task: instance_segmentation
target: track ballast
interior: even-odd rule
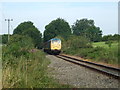
[[[64,60],[78,65],[83,66],[85,67],[93,70],[101,73],[107,75],[116,79],[120,79],[120,69],[118,68],[108,66],[104,65],[91,62],[82,60],[75,58],[65,55],[64,55],[60,54],[62,55],[57,55],[55,56]]]

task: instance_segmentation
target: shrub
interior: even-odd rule
[[[65,41],[68,43],[69,47],[74,49],[83,48],[87,48],[92,47],[91,43],[90,42],[87,38],[80,36],[73,36],[73,35],[69,37],[69,40]]]
[[[17,58],[18,57],[22,56],[23,55],[27,57],[29,52],[29,50],[33,48],[33,43],[30,37],[18,35],[13,35],[15,36],[12,36],[10,40],[7,45],[8,46],[5,46],[1,49],[3,49],[3,54],[2,52],[3,57],[3,61],[4,61],[4,57],[9,57],[10,54]]]
[[[112,44],[112,41],[106,41],[105,44],[107,44],[110,48]]]

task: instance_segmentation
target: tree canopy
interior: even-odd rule
[[[73,24],[75,25],[72,25],[73,34],[79,36],[83,36],[90,39],[92,41],[100,41],[102,37],[102,32],[98,26],[97,28],[94,24],[94,20],[80,19],[82,20],[75,20],[77,21]]]
[[[102,41],[108,41],[112,40],[115,41],[116,39],[116,41],[120,40],[120,35],[118,34],[110,35],[112,34],[108,35],[104,35],[102,38]]]
[[[41,43],[41,39],[42,35],[39,30],[35,27],[31,21],[27,21],[29,22],[24,22],[18,25],[16,29],[15,27],[15,31],[14,29],[13,34],[26,35],[32,38],[36,48],[37,46],[39,48]]]
[[[67,23],[64,19],[58,18],[55,20],[54,20],[47,25],[45,26],[44,37],[44,42],[45,42],[51,39],[52,38],[53,38],[59,35],[60,36],[64,37],[62,38],[66,38],[71,34],[71,30],[69,25],[68,22]]]

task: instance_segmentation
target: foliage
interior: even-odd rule
[[[118,64],[120,64],[120,40],[118,43]]]
[[[105,42],[98,42],[93,44],[93,46],[97,46],[98,47],[99,46],[100,48],[104,48],[98,51],[100,54],[96,57],[98,61],[99,60],[99,61],[102,61],[107,63],[111,63],[111,64],[118,64],[118,42],[112,42],[112,43],[110,42],[112,44],[110,48],[108,43],[108,45],[107,44],[105,44]],[[100,53],[100,51],[102,52]],[[108,42],[109,43],[109,42]],[[96,54],[97,54],[97,53]],[[100,56],[99,56],[100,55]]]
[[[32,38],[34,43],[35,47],[39,48],[41,43],[41,39],[42,35],[38,29],[34,26],[32,22],[28,21],[29,22],[24,22],[18,25],[16,29],[13,31],[13,34],[26,35],[27,35]]]
[[[71,30],[69,25],[68,22],[67,23],[64,19],[58,18],[55,20],[54,20],[47,25],[45,26],[44,37],[44,42],[45,42],[51,39],[52,38],[53,38],[59,35],[60,36],[64,37],[62,38],[66,38],[71,34]]]
[[[16,35],[12,35],[14,36],[11,36],[10,40],[7,45],[8,46],[3,47],[3,57],[9,57],[9,54],[11,54],[16,57],[20,57],[22,55],[26,55],[30,52],[27,51],[32,48],[33,48],[33,43],[31,38],[26,36]],[[4,59],[3,60],[4,62]]]
[[[48,77],[47,72],[47,66],[49,63],[47,59],[45,58],[45,54],[42,52],[37,50],[34,52],[29,53],[29,57],[26,58],[25,56],[21,56],[18,58],[14,57],[13,55],[9,54],[10,57],[5,57],[6,60],[7,58],[6,62],[3,62],[3,78],[2,76],[3,84],[3,88],[52,88],[69,87],[71,86],[65,85],[56,84],[58,83],[54,81],[56,80],[53,80],[53,78]],[[10,64],[8,61],[9,58],[15,62],[15,63]]]
[[[120,48],[118,48],[119,44],[118,46],[118,42],[112,42],[112,44],[110,48],[109,47],[109,46],[104,43],[106,42],[95,42],[97,43],[92,43],[92,46],[94,47],[86,48],[76,48],[78,49],[72,48],[68,48],[64,50],[64,53],[74,55],[81,56],[79,57],[90,59],[94,61],[95,62],[103,62],[111,64],[118,64],[120,61],[120,59],[117,58],[120,58],[119,55],[120,53],[118,52]]]
[[[106,41],[105,43],[106,45],[107,43],[110,48],[112,44],[112,41]]]
[[[36,28],[31,21],[27,21],[29,22],[24,22],[18,25],[17,28],[14,29],[13,34],[23,34],[24,32],[25,31],[29,29],[30,28]]]
[[[37,49],[34,49],[33,47],[33,43],[31,38],[27,36],[17,35],[18,34],[11,36],[10,41],[6,44],[8,45],[4,45],[2,49],[3,53],[2,54],[3,65],[2,72],[3,70],[3,75],[2,79],[3,81],[2,86],[3,84],[3,88],[47,88],[45,87],[50,88],[65,87],[67,88],[71,86],[67,85],[63,85],[57,84],[53,78],[48,77],[47,72],[47,65],[49,64],[49,60],[45,58],[45,53]]]
[[[38,29],[32,28],[34,29],[30,28],[29,29],[25,31],[23,35],[27,35],[32,38],[34,43],[37,48],[40,48],[41,47],[42,39],[41,40],[42,34],[41,36],[40,31],[36,30]]]
[[[73,34],[79,36],[83,36],[90,39],[92,41],[100,41],[102,37],[102,32],[98,26],[97,28],[94,24],[94,21],[92,20],[82,19],[80,20],[75,20],[77,21],[73,24],[75,25],[72,25]]]
[[[66,51],[64,50],[70,48],[75,49],[84,48],[88,48],[92,47],[91,43],[87,38],[80,36],[76,36],[72,35],[68,37],[70,38],[69,39],[64,41],[63,43],[65,44],[64,47],[63,51]]]
[[[112,35],[105,35],[102,37],[102,41],[118,41],[120,39],[120,35],[119,34],[116,34]]]
[[[7,44],[8,40],[8,34],[4,34],[2,35],[1,36],[2,40],[2,44]]]

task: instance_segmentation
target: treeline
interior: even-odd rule
[[[95,20],[90,20],[86,19],[76,20],[76,21],[71,27],[71,29],[69,23],[63,19],[59,18],[55,20],[54,20],[48,24],[45,28],[44,35],[44,41],[46,41],[57,36],[60,36],[64,38],[65,39],[70,39],[68,38],[72,35],[78,36],[82,36],[90,40],[91,41],[100,41],[102,38],[102,30],[100,30],[100,28],[95,26],[94,21]]]
[[[119,34],[115,34],[113,35],[106,35],[102,37],[102,41],[110,41],[111,40],[112,41],[116,41],[120,39],[120,35]]]
[[[102,36],[102,29],[101,31],[100,27],[95,26],[95,24],[94,20],[90,20],[86,19],[76,20],[76,22],[72,25],[70,26],[68,22],[65,20],[61,18],[56,18],[58,19],[51,21],[47,26],[46,24],[45,29],[43,34],[43,38],[42,39],[42,35],[40,31],[39,29],[38,31],[38,28],[34,26],[33,22],[30,21],[24,22],[20,24],[14,29],[13,33],[14,34],[10,36],[12,37],[12,36],[17,34],[18,35],[27,36],[31,38],[32,38],[33,44],[34,42],[34,47],[38,48],[42,48],[43,43],[51,39],[52,38],[61,36],[59,37],[61,37],[66,40],[70,40],[68,39],[72,37],[70,36],[78,36],[86,38],[89,41],[94,42],[105,41],[114,40],[118,40],[120,36],[119,34],[112,35],[108,35]],[[2,44],[6,44],[8,42],[7,35],[8,34],[4,34],[3,36],[2,34]]]

